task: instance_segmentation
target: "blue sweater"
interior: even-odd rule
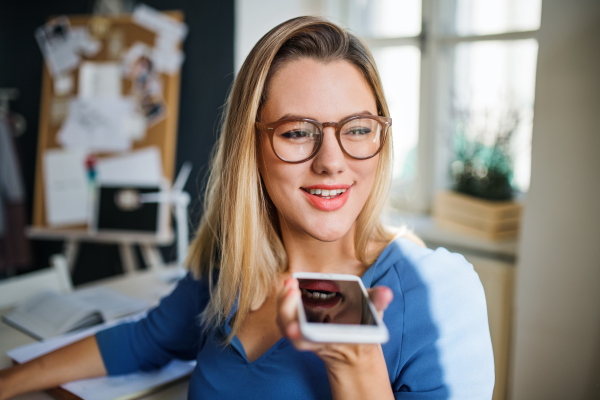
[[[442,248],[434,251],[418,246],[405,238],[391,243],[361,278],[365,286],[386,285],[394,291],[394,299],[384,314],[384,321],[390,332],[390,341],[382,346],[391,386],[397,399],[491,399],[494,383],[494,367],[484,291],[477,275],[470,264],[460,255],[451,253]],[[194,280],[189,273],[166,298],[142,320],[118,326],[96,333],[97,339],[106,369],[112,375],[159,368],[174,358],[198,361],[189,386],[189,399],[331,399],[331,391],[323,362],[314,353],[297,351],[285,337],[280,340],[258,359],[250,363],[237,336],[229,346],[223,346],[223,338],[230,332],[229,319],[216,330],[202,331],[198,317],[209,301],[207,282]]]

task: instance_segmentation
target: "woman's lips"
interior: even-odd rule
[[[302,300],[305,307],[312,308],[330,308],[335,306],[343,299],[339,287],[333,281],[321,280],[299,280],[299,287],[302,292]],[[310,291],[312,297],[317,293],[321,294],[326,294],[327,298],[308,297],[307,291]]]
[[[299,279],[299,288],[314,291],[332,292],[341,293],[338,285],[333,281],[327,280],[305,279]]]
[[[309,201],[317,208],[324,211],[334,211],[341,208],[344,205],[348,198],[352,188],[350,185],[345,192],[335,197],[330,199],[326,199],[317,195],[313,195],[309,193],[304,190],[300,189]]]

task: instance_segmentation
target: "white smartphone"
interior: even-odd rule
[[[303,272],[293,274],[294,278],[298,279],[301,292],[301,299],[298,303],[298,310],[300,329],[304,337],[310,341],[319,342],[346,343],[384,343],[388,341],[389,335],[388,331],[368,297],[368,294],[359,276],[344,274],[328,274]]]

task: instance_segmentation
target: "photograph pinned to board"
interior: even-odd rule
[[[50,21],[44,25],[36,29],[35,36],[51,75],[56,79],[78,67],[81,60],[81,54],[90,57],[98,53],[101,48],[101,42],[92,38],[89,33],[86,27],[82,27],[72,28],[68,19],[66,16],[61,16]]]
[[[147,127],[151,127],[165,118],[167,113],[167,107],[162,94],[162,81],[160,75],[156,70],[152,55],[152,49],[148,46],[140,42],[135,42],[127,52],[123,61],[123,72],[126,78],[132,81],[131,95],[136,99],[136,103],[139,109],[145,118]]]

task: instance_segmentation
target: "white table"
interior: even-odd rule
[[[104,286],[123,293],[158,304],[159,300],[173,289],[175,283],[167,283],[159,279],[157,271],[137,271],[126,275],[113,277],[81,286],[78,289],[97,286]],[[12,361],[6,356],[6,352],[11,349],[35,341],[33,338],[19,331],[4,323],[0,323],[0,369],[6,368],[12,365]],[[186,380],[142,398],[148,400],[168,400],[187,399],[188,380]],[[14,398],[16,400],[53,400],[51,396],[43,392],[37,392],[19,396]],[[9,309],[0,310],[0,315],[3,315],[10,311]]]

